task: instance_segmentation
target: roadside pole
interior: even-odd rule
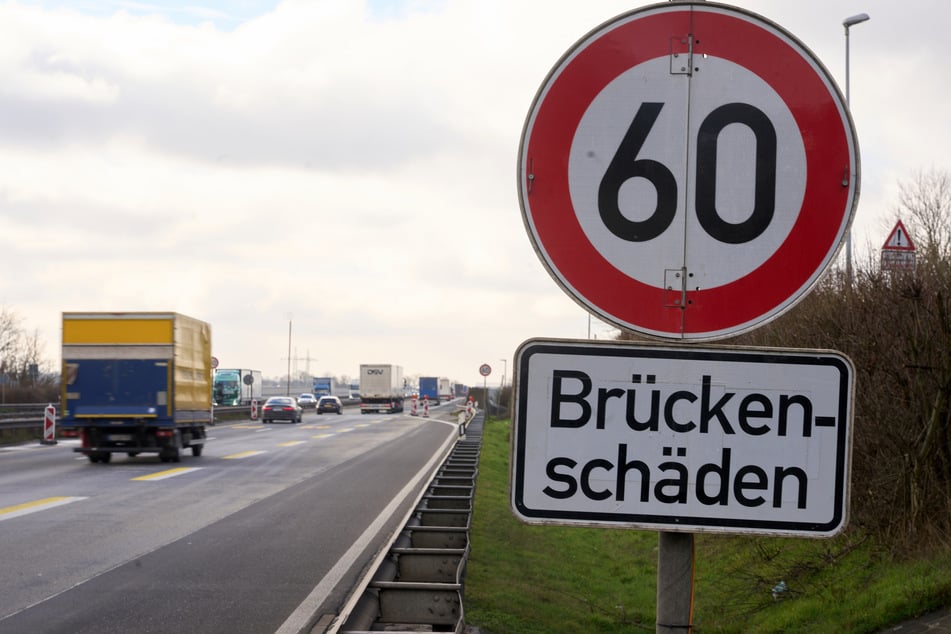
[[[694,533],[659,532],[659,541],[656,610],[656,634],[681,634],[692,630],[692,610],[694,586]]]
[[[490,406],[487,388],[487,378],[491,373],[491,365],[485,363],[480,366],[479,371],[483,378],[484,379],[483,388],[485,416],[485,422],[489,422],[491,418]]]

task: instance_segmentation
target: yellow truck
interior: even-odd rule
[[[211,327],[203,321],[173,312],[64,312],[62,316],[62,369],[60,434],[81,438],[81,445],[74,450],[87,456],[91,462],[109,463],[113,453],[125,453],[131,457],[144,453],[158,453],[162,462],[179,462],[182,450],[190,447],[193,457],[201,456],[206,437],[206,426],[213,423],[212,395]]]

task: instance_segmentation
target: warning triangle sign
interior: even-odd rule
[[[885,250],[910,251],[915,251],[915,247],[909,235],[902,222],[899,219],[891,232],[882,248]]]

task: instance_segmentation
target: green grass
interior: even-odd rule
[[[514,518],[509,504],[509,421],[492,421],[485,428],[473,519],[472,550],[467,570],[465,594],[465,621],[492,634],[625,633],[655,630],[657,533],[648,531],[524,525]],[[695,539],[694,632],[875,632],[900,621],[951,604],[951,553],[943,551],[913,559],[892,557],[886,548],[851,528],[835,538],[823,540],[698,534]],[[775,600],[770,591],[781,580],[789,590]]]

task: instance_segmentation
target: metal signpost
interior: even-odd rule
[[[669,340],[695,342],[722,338],[750,330],[784,313],[809,292],[836,257],[854,215],[859,189],[858,145],[847,106],[828,71],[804,45],[778,25],[745,10],[707,1],[654,4],[622,15],[592,30],[563,55],[541,85],[525,122],[518,157],[518,191],[525,228],[540,260],[565,292],[594,315],[618,327]],[[621,524],[659,530],[657,632],[687,632],[691,625],[693,531],[829,536],[843,529],[847,516],[852,373],[849,361],[837,353],[719,349],[619,347],[535,340],[523,344],[517,361],[512,500],[514,513],[524,521],[588,525]]]
[[[487,378],[491,373],[491,366],[485,363],[480,366],[479,371],[484,380],[484,386],[483,393],[485,400],[485,404],[484,404],[487,420],[490,415],[489,401],[487,389]]]

